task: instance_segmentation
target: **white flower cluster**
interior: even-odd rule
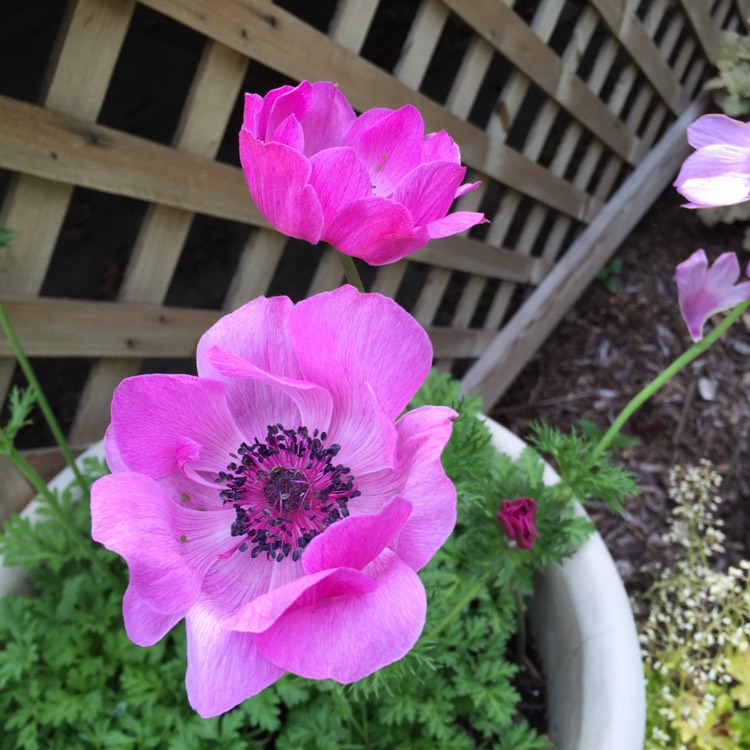
[[[722,522],[716,516],[720,501],[718,491],[722,480],[705,459],[698,467],[676,467],[671,471],[669,495],[675,505],[665,541],[682,548],[682,553],[671,568],[663,569],[641,603],[649,612],[640,629],[642,652],[650,687],[649,704],[653,710],[646,748],[673,748],[682,745],[690,735],[696,736],[714,722],[717,694],[728,692],[734,680],[729,671],[732,656],[749,648],[750,639],[750,562],[742,561],[738,567],[730,567],[724,572],[713,570],[710,565],[711,558],[724,552]]]

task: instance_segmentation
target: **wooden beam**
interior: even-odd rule
[[[39,357],[112,357],[128,359],[149,357],[190,358],[194,356],[199,337],[227,311],[179,308],[151,305],[50,298],[6,298],[1,301],[18,337],[28,356]],[[457,329],[433,327],[426,330],[433,341],[436,357],[478,357],[493,339],[493,332],[475,329]],[[0,356],[12,355],[11,345],[5,337],[0,337]]]
[[[493,406],[581,294],[676,173],[679,166],[690,152],[686,137],[686,127],[705,111],[707,99],[704,95],[690,105],[608,203],[597,218],[574,242],[563,257],[504,328],[500,331],[486,351],[468,370],[461,383],[465,392],[482,396],[487,411]]]
[[[49,298],[27,299],[5,298],[2,303],[21,343],[28,356],[45,357],[189,357],[194,355],[199,336],[222,315],[222,311],[169,308],[159,306]],[[7,339],[0,336],[0,356],[12,355],[12,350]]]

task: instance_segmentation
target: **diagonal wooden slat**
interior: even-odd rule
[[[712,18],[706,3],[702,0],[681,0],[681,4],[704,50],[709,61],[714,63],[719,55],[720,43],[717,25]],[[745,15],[745,20],[749,17]]]
[[[523,21],[513,10],[504,4],[486,0],[444,0],[451,9],[459,15],[501,53],[516,65],[546,93],[572,114],[613,150],[631,164],[637,164],[645,154],[645,149],[636,135],[628,130],[574,72],[572,68],[563,65],[560,59]]]
[[[681,86],[678,78],[670,68],[636,14],[638,4],[628,0],[590,0],[620,42],[630,54],[632,59],[643,71],[649,81],[673,112],[680,113],[689,102],[689,95]]]

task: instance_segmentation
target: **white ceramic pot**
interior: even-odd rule
[[[543,665],[547,681],[549,732],[557,750],[642,750],[644,745],[646,702],[643,669],[635,622],[627,595],[616,567],[600,535],[595,532],[578,552],[561,565],[551,564],[537,580],[533,599],[529,604],[530,624]],[[524,450],[525,443],[508,430],[492,420],[487,419],[495,448],[515,458]],[[544,482],[550,484],[560,481],[552,467],[545,465]]]
[[[645,724],[645,693],[640,652],[633,615],[619,574],[600,536],[595,533],[574,556],[561,565],[551,564],[538,580],[535,595],[529,609],[532,629],[547,679],[549,732],[557,750],[642,750]],[[526,446],[521,440],[496,422],[487,419],[495,448],[515,458]],[[0,557],[0,595],[21,590],[24,586],[23,569],[5,567]],[[62,489],[74,481],[72,470],[67,468],[50,482],[51,488]],[[81,455],[103,457],[103,446],[100,442]],[[558,475],[547,465],[543,479],[549,483],[559,481]],[[36,503],[31,503],[21,514],[33,518],[36,513]]]

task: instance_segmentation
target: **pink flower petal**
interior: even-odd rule
[[[392,543],[407,522],[412,512],[412,504],[400,497],[394,497],[378,514],[350,516],[332,525],[322,534],[313,539],[306,549],[302,561],[305,572],[311,574],[325,570],[344,566],[361,570],[378,557],[385,548]]]
[[[265,409],[260,410],[266,415],[273,413],[282,424],[286,422],[286,427],[295,427],[301,425],[313,425],[322,431],[328,430],[331,423],[333,404],[331,396],[325,388],[304,380],[277,376],[257,367],[243,358],[215,345],[207,353],[208,358],[217,370],[225,377],[238,378],[245,378],[268,385],[286,394],[295,404],[300,412],[296,420],[291,421],[278,413]]]
[[[129,471],[129,467],[125,463],[120,455],[111,425],[105,431],[104,444],[104,449],[106,461],[111,473]]]
[[[277,588],[266,594],[256,597],[223,623],[226,629],[240,632],[261,633],[270,627],[291,608],[308,606],[332,597],[355,596],[366,594],[377,588],[375,582],[366,575],[353,568],[332,568],[306,575],[282,587]]]
[[[206,513],[180,508],[178,499],[169,497],[155,480],[140,474],[119,473],[105,476],[93,486],[91,500],[92,538],[125,558],[130,571],[129,596],[142,599],[156,612],[163,614],[183,613],[200,595],[203,576],[215,562],[223,544],[230,542],[231,513],[224,510]]]
[[[305,135],[305,148],[304,153],[309,157],[324,150],[342,146],[346,135],[357,119],[354,110],[335,84],[324,82],[312,83],[311,103],[305,115],[300,119]]]
[[[306,157],[288,146],[278,143],[264,143],[256,139],[245,129],[240,134],[240,156],[243,170],[252,196],[260,211],[274,228],[286,234],[315,244],[319,241],[323,225],[323,216],[321,207],[314,190],[308,183],[311,171],[310,162]]]
[[[392,420],[384,412],[371,386],[367,384],[363,387],[353,388],[346,398],[340,399],[336,405],[330,428],[329,439],[341,446],[336,460],[352,469],[356,478],[364,474],[393,468],[395,460],[396,433]]]
[[[337,402],[344,400],[350,389],[358,384],[367,383],[372,387],[377,401],[389,419],[393,420],[401,413],[427,376],[432,364],[432,347],[428,336],[414,318],[392,300],[379,294],[362,294],[348,285],[331,292],[319,294],[296,305],[289,318],[289,328],[303,377],[326,388]]]
[[[414,106],[407,105],[382,117],[382,110],[376,118],[359,118],[346,136],[344,144],[352,147],[367,169],[374,194],[389,197],[400,180],[420,163],[424,130],[424,124],[420,113]]]
[[[729,309],[750,298],[750,280],[737,284],[740,274],[740,266],[735,253],[723,253],[710,268],[704,250],[699,249],[677,267],[675,277],[678,288],[678,297],[681,312],[693,340],[697,341],[702,339],[704,326],[709,317],[718,312]]]
[[[444,162],[432,162],[419,165],[401,180],[394,190],[392,198],[406,207],[411,214],[414,225],[419,226],[444,217],[450,208],[466,171],[461,165]]]
[[[481,185],[481,180],[473,183],[466,183],[460,186],[457,190],[455,196],[457,198],[477,188]],[[485,219],[486,223],[490,220]],[[478,223],[483,223],[485,222],[475,222]]]
[[[190,705],[204,718],[216,716],[229,710],[248,698],[258,693],[283,676],[284,670],[270,662],[257,651],[253,634],[235,632],[223,629],[220,620],[207,604],[193,607],[186,619],[187,645],[187,664],[186,685]]]
[[[298,123],[304,118],[312,105],[312,85],[308,81],[304,81],[295,87],[286,86],[269,92],[264,99],[264,106],[267,113],[267,118],[264,137],[262,138],[266,143],[276,140],[275,134],[280,125],[290,118],[294,118]]]
[[[269,118],[276,100],[294,89],[290,86],[284,86],[268,92],[265,97],[249,93],[245,95],[244,107],[243,128],[256,138],[263,141],[270,140],[271,135],[282,118],[278,120],[269,133]]]
[[[253,93],[246,93],[244,101],[244,111],[242,128],[247,130],[253,137],[263,140],[265,137],[265,130],[261,131],[259,126],[259,122],[264,106],[264,102],[263,97]]]
[[[431,239],[437,239],[457,234],[479,224],[488,223],[488,221],[482,213],[474,212],[459,211],[448,215],[443,218],[432,222],[427,225],[427,230]]]
[[[158,478],[179,470],[178,449],[186,438],[201,446],[201,459],[220,467],[228,462],[228,453],[235,450],[243,438],[236,430],[234,421],[225,401],[226,386],[221,382],[184,375],[148,375],[129,378],[122,382],[115,392],[112,405],[111,436],[116,442],[120,460],[132,470]]]
[[[707,146],[689,156],[683,164],[674,185],[679,192],[690,201],[690,207],[703,207],[729,205],[747,200],[750,196],[750,150],[743,150],[733,146]]]
[[[280,296],[270,298],[258,297],[232,312],[223,316],[201,336],[197,349],[198,375],[203,378],[221,379],[219,374],[206,357],[206,352],[213,346],[220,346],[247,360],[261,369],[286,377],[297,378],[301,375],[287,329],[287,320],[294,303],[287,297]]]
[[[422,153],[421,160],[423,163],[436,161],[460,164],[460,152],[457,145],[445,130],[425,135],[422,142]]]
[[[200,377],[221,380],[227,383],[227,399],[230,410],[245,434],[244,438],[260,437],[265,433],[270,414],[277,415],[275,421],[283,421],[292,416],[298,420],[298,409],[288,395],[262,382],[245,379],[225,378],[209,360],[207,353],[213,346],[219,346],[246,360],[261,370],[283,377],[297,379],[302,377],[287,328],[287,318],[294,304],[286,297],[260,298],[255,299],[217,321],[199,340],[197,352],[198,373]]]
[[[687,127],[688,141],[692,147],[697,149],[714,145],[731,145],[750,150],[750,124],[745,123],[720,114],[709,114],[701,117]]]
[[[361,258],[371,265],[381,265],[399,260],[423,246],[430,238],[425,230],[414,228],[412,217],[405,207],[391,200],[374,196],[369,196],[352,202],[346,205],[325,228],[322,239],[345,254]]]
[[[303,130],[299,122],[293,114],[284,119],[276,129],[273,136],[273,141],[287,146],[301,152],[304,150],[304,135]]]
[[[360,198],[370,196],[372,192],[370,180],[364,165],[351,148],[333,148],[320,152],[311,158],[312,171],[310,183],[314,188],[321,204],[326,224],[329,224],[346,205]]]
[[[359,477],[358,487],[362,493],[358,507],[362,512],[372,512],[373,507],[388,501],[393,495],[398,494],[410,503],[413,509],[408,521],[391,546],[409,566],[418,571],[427,563],[452,532],[456,521],[456,493],[454,485],[445,474],[440,459],[441,454],[451,435],[452,421],[458,414],[448,407],[426,406],[406,412],[396,423],[398,436],[397,455],[397,470]]]
[[[384,550],[380,557],[364,570],[377,584],[375,591],[362,595],[326,598],[286,612],[267,630],[255,636],[258,650],[270,660],[287,670],[311,679],[333,679],[343,683],[353,682],[403,657],[416,642],[424,626],[426,603],[424,588],[416,573],[389,550]]]
[[[123,616],[126,632],[131,641],[140,646],[147,647],[155,644],[183,618],[185,613],[180,611],[170,614],[163,614],[151,608],[147,602],[134,589],[129,587],[126,591],[123,600]]]

